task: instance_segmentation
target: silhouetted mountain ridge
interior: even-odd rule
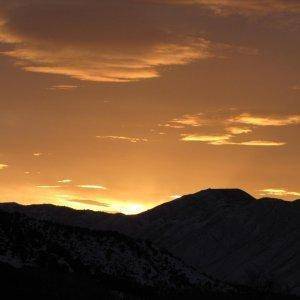
[[[120,232],[135,238],[148,239],[160,247],[167,249],[176,256],[181,258],[187,263],[219,280],[254,286],[271,281],[277,285],[286,287],[294,293],[300,294],[300,262],[299,255],[300,201],[289,202],[270,198],[256,199],[247,193],[239,189],[208,189],[165,203],[138,215],[130,216],[87,211],[76,211],[66,208],[51,207],[42,205],[25,206],[2,204],[0,209],[11,211],[18,211],[35,218],[50,220],[64,224],[100,230],[112,230]]]

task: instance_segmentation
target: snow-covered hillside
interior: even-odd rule
[[[164,289],[187,288],[200,284],[213,283],[210,279],[200,274],[191,268],[186,266],[184,262],[161,250],[149,242],[136,240],[116,232],[104,232],[55,224],[50,222],[33,219],[17,213],[9,213],[0,211],[0,262],[8,264],[16,268],[37,268],[67,272],[82,272],[95,278],[113,278],[137,284],[144,287],[154,287]]]

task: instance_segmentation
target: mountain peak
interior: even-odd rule
[[[216,189],[208,188],[210,189],[203,190],[195,194],[195,196],[207,199],[216,200],[221,200],[239,202],[250,201],[255,200],[255,198],[246,192],[242,190],[237,188],[236,189],[226,188]]]

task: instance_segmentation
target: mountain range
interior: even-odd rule
[[[257,199],[240,189],[208,189],[191,195],[187,195],[137,215],[110,214],[101,212],[83,211],[51,205],[34,205],[24,206],[14,203],[0,203],[0,263],[16,268],[33,267],[42,269],[49,259],[56,269],[63,268],[75,273],[82,272],[96,279],[110,278],[127,282],[126,286],[136,285],[140,287],[170,290],[200,287],[220,292],[237,291],[243,286],[260,290],[267,287],[272,293],[300,294],[300,201],[286,201],[268,198]]]

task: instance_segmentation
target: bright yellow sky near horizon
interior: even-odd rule
[[[210,0],[189,1],[171,0],[59,0],[18,0],[0,1],[0,127],[1,137],[0,160],[0,202],[49,203],[68,206],[78,209],[90,209],[131,214],[137,213],[182,195],[208,188],[242,188],[257,197],[269,196],[292,200],[300,198],[300,138],[300,2],[293,0]]]

